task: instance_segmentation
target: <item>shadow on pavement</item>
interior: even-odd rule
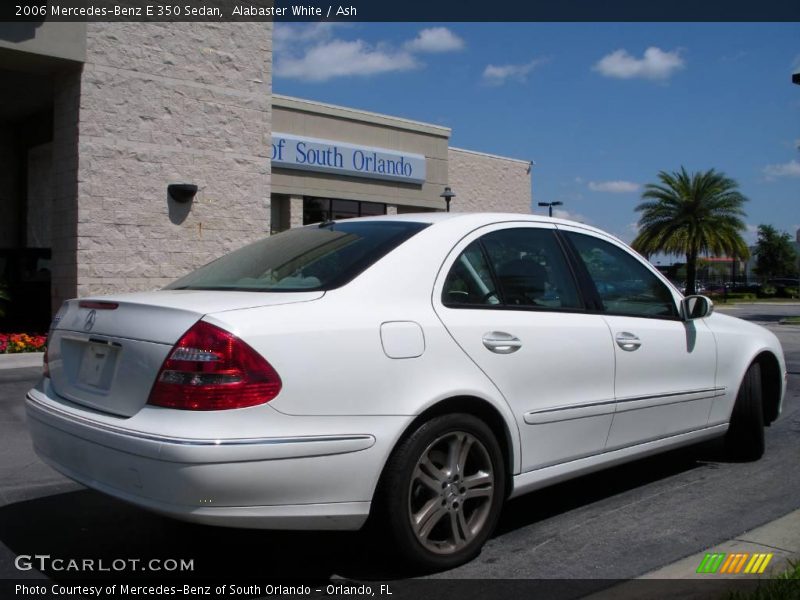
[[[107,565],[114,559],[194,559],[194,572],[170,573],[125,572],[126,577],[179,577],[184,580],[225,576],[240,579],[257,577],[310,582],[328,581],[333,575],[360,580],[394,580],[423,574],[407,570],[389,555],[379,534],[371,532],[307,532],[230,529],[185,523],[156,515],[90,490],[62,493],[0,507],[0,541],[16,555],[46,555],[65,559],[102,558]],[[556,515],[701,466],[703,462],[723,460],[719,443],[711,442],[641,460],[562,483],[510,501],[505,508],[495,536],[531,525]],[[60,571],[44,573],[59,581],[85,577],[82,573]],[[111,572],[91,575],[100,578],[118,578],[120,573]]]
[[[708,462],[727,462],[721,442],[715,440],[661,454],[580,477],[513,499],[507,503],[495,535],[505,533],[636,488],[692,470]]]
[[[0,541],[17,555],[49,555],[54,558],[73,559],[101,559],[108,566],[115,559],[139,559],[145,562],[154,559],[194,560],[194,571],[181,573],[125,572],[125,578],[150,577],[183,579],[229,577],[240,579],[259,577],[286,580],[297,579],[305,582],[328,581],[333,574],[354,573],[369,579],[399,578],[406,575],[377,557],[368,535],[361,532],[313,532],[249,530],[206,526],[182,522],[153,514],[91,490],[80,490],[12,504],[0,508]],[[44,572],[47,576],[60,581],[87,577],[84,572]],[[91,578],[120,578],[120,572],[90,573]]]

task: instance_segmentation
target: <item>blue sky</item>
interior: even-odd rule
[[[451,145],[533,161],[533,201],[564,201],[560,215],[596,225],[628,241],[634,237],[642,184],[655,181],[660,170],[717,168],[737,180],[747,198],[747,241],[754,242],[756,225],[767,222],[794,235],[800,224],[800,86],[791,84],[791,73],[800,70],[800,24],[662,24],[433,23],[275,24],[273,91],[452,127]]]

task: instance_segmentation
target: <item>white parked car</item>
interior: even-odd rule
[[[777,337],[759,326],[713,312],[711,301],[701,295],[685,298],[647,262],[614,237],[582,224],[528,215],[439,213],[356,219],[309,226],[274,235],[218,259],[160,291],[68,300],[53,320],[43,380],[26,396],[29,426],[37,452],[51,466],[83,484],[159,513],[195,522],[238,527],[294,529],[358,529],[372,516],[406,558],[430,568],[448,568],[473,558],[490,535],[505,500],[561,480],[674,447],[724,435],[729,450],[739,458],[757,459],[764,451],[764,426],[778,418],[785,390],[785,361]]]

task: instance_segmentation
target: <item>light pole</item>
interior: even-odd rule
[[[443,193],[439,196],[445,199],[446,205],[446,212],[450,212],[450,202],[456,195],[452,190],[450,186],[446,186]]]
[[[540,202],[537,204],[541,207],[548,207],[549,213],[549,217],[553,217],[553,206],[559,206],[563,205],[563,201],[557,201],[553,202]]]
[[[800,296],[800,252],[798,252],[797,262],[798,270],[798,296]],[[795,84],[800,85],[800,72],[796,72],[792,74],[792,83]],[[796,236],[796,240],[800,245],[800,229],[798,229]]]

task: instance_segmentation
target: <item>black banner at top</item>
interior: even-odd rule
[[[668,2],[655,2],[648,0],[519,0],[502,2],[482,0],[349,0],[338,2],[328,0],[123,0],[3,0],[0,4],[0,21],[127,21],[131,22],[256,21],[449,22],[762,22],[800,22],[800,0],[672,0]]]

